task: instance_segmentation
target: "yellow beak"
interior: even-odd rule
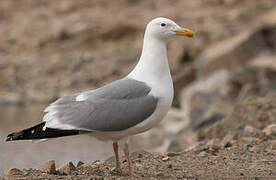
[[[193,37],[194,36],[194,32],[190,30],[185,28],[182,28],[178,30],[173,31],[176,32],[176,35],[180,35],[189,37]]]

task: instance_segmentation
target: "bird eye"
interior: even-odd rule
[[[167,25],[165,23],[161,23],[161,27],[165,27]]]

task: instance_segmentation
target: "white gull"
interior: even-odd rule
[[[118,142],[123,143],[123,150],[127,158],[129,167],[129,174],[132,174],[128,148],[129,138],[131,136],[148,130],[155,126],[162,120],[169,110],[171,106],[173,98],[173,84],[168,63],[166,43],[169,39],[176,35],[181,35],[189,37],[193,37],[193,31],[181,27],[171,20],[166,18],[156,18],[149,22],[146,28],[144,38],[142,53],[138,63],[134,69],[125,77],[97,89],[63,97],[50,104],[45,110],[46,113],[42,123],[27,129],[8,135],[7,141],[32,139],[39,140],[86,133],[104,141],[112,140],[116,159],[116,171],[121,172],[118,151]]]

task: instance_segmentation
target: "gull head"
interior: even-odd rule
[[[149,22],[146,28],[146,34],[158,38],[158,39],[167,40],[176,35],[184,36],[188,37],[192,37],[194,36],[194,32],[186,28],[180,26],[173,21],[167,18],[158,17],[160,18],[156,18]]]

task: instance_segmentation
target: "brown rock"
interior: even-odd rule
[[[230,77],[230,73],[227,71],[220,71],[215,73],[211,77],[201,79],[182,89],[181,96],[181,106],[183,110],[183,116],[190,122],[190,126],[195,129],[208,126],[216,121],[229,114],[232,110],[232,106],[230,101],[226,101],[225,95],[228,90]]]
[[[178,152],[169,152],[166,154],[170,157],[178,156],[182,153]]]
[[[245,126],[245,127],[242,134],[243,137],[262,137],[263,135],[263,134],[260,130],[249,125]]]
[[[251,66],[253,68],[272,69],[270,70],[276,71],[276,62],[275,64],[276,55],[274,54],[275,55],[259,56],[256,58],[251,61],[253,62],[250,62],[249,66]]]
[[[231,115],[216,123],[210,128],[210,130],[205,133],[205,138],[222,138],[228,133],[232,131],[236,132],[243,132],[245,127],[249,125],[257,129],[262,129],[271,124],[276,124],[276,91],[272,91],[272,92],[265,96],[260,98],[252,97],[246,99],[237,105],[235,106],[234,110]],[[247,129],[248,131],[251,129]]]
[[[80,161],[77,163],[77,167],[79,167],[83,165],[84,164],[86,164],[84,162]]]
[[[269,125],[262,131],[266,134],[264,135],[271,136],[276,136],[276,124],[272,124],[270,125]]]
[[[20,170],[16,168],[11,168],[13,169],[8,170],[5,175],[6,176],[10,176],[23,175],[23,171]]]
[[[215,149],[219,149],[219,147],[221,143],[219,139],[217,138],[213,138],[215,139],[210,139],[212,140],[208,141],[206,145],[210,148]]]
[[[245,146],[249,144],[249,145],[254,144],[260,141],[258,138],[252,137],[243,137],[239,139],[238,138],[238,142],[239,142],[245,145]]]
[[[271,141],[271,149],[275,151],[276,151],[276,140],[272,140],[274,141]]]
[[[46,171],[47,173],[52,174],[56,173],[56,171],[55,160],[50,160],[52,161],[49,161],[46,163],[40,168],[42,171]]]
[[[229,133],[222,139],[221,144],[223,147],[227,148],[232,146],[234,141],[234,134],[233,133]]]
[[[76,170],[76,169],[72,162],[69,162],[69,163],[62,166],[57,169],[58,172],[62,174],[70,175],[72,172]]]
[[[169,156],[165,155],[162,159],[162,161],[166,161],[169,160]]]
[[[200,157],[204,157],[209,155],[208,154],[206,151],[202,151],[196,156]]]

